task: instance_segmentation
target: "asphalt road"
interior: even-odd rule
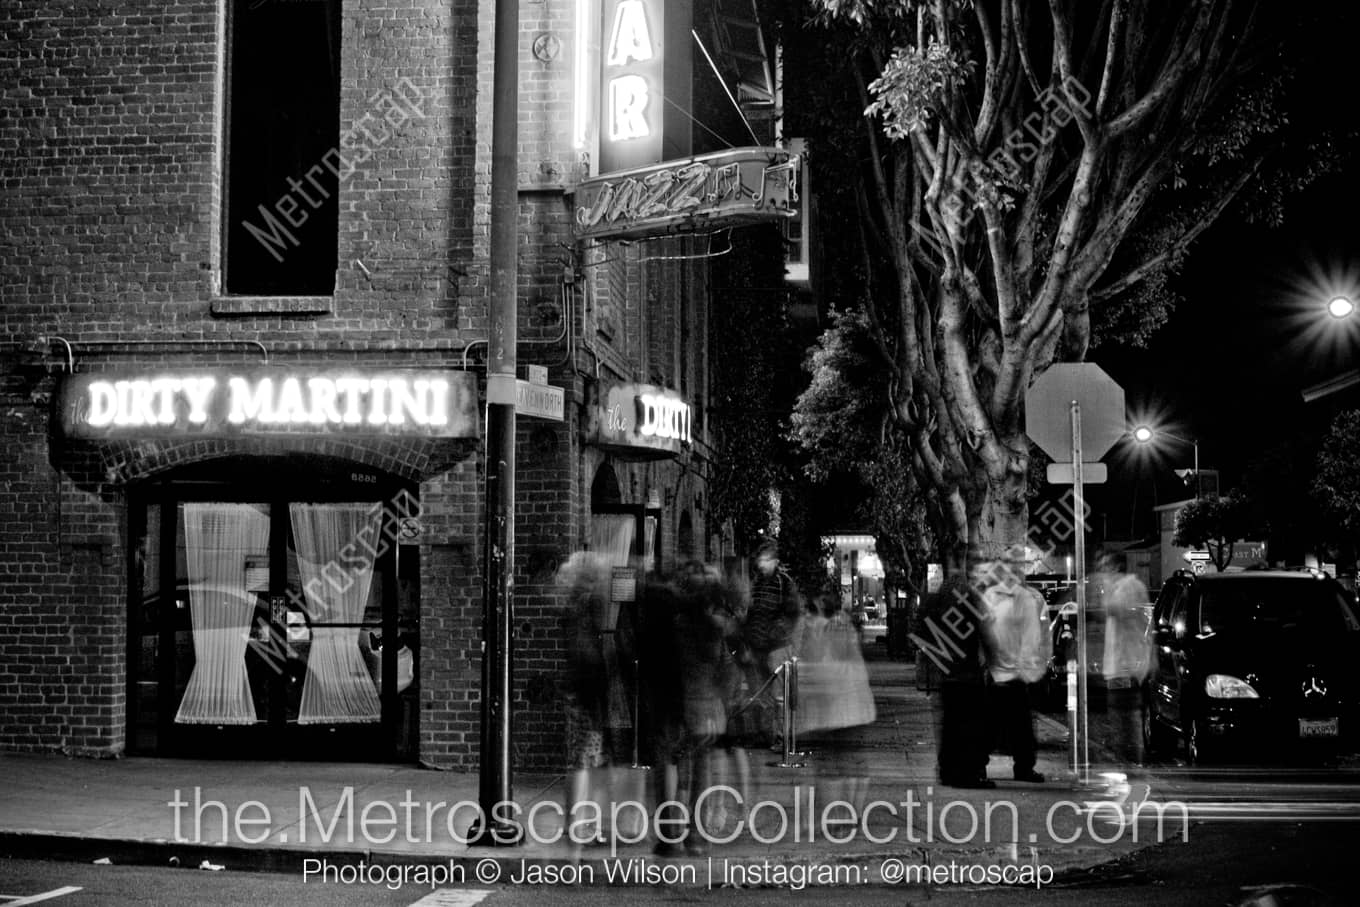
[[[715,899],[738,905],[830,904],[893,905],[1017,904],[1074,907],[1114,905],[1258,905],[1262,907],[1353,905],[1360,823],[1313,820],[1301,822],[1195,823],[1189,843],[1174,842],[1143,850],[1126,860],[1063,878],[1043,888],[965,883],[898,887],[847,885],[791,890],[786,886],[708,889],[704,884],[651,888],[560,885],[463,885],[434,889],[414,884],[395,889],[382,884],[344,884],[304,881],[297,875],[210,872],[193,869],[105,866],[35,861],[10,861],[0,865],[0,895],[13,904],[42,903],[57,907],[206,904],[353,905],[420,905],[424,907],[467,907],[471,905],[551,907],[561,904],[683,904]]]

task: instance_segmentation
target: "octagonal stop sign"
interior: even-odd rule
[[[1025,397],[1025,431],[1054,461],[1071,463],[1072,456],[1071,405],[1075,400],[1080,408],[1082,459],[1087,462],[1098,460],[1126,431],[1124,390],[1097,365],[1090,363],[1059,363],[1051,366],[1030,386]]]

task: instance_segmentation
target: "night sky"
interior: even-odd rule
[[[1205,233],[1193,248],[1177,287],[1185,299],[1145,349],[1102,347],[1090,355],[1124,386],[1131,422],[1145,421],[1199,443],[1201,468],[1220,470],[1223,491],[1240,484],[1250,463],[1271,447],[1319,434],[1339,408],[1360,406],[1360,387],[1309,403],[1303,402],[1302,389],[1360,366],[1360,313],[1343,322],[1328,317],[1324,305],[1334,294],[1345,293],[1360,301],[1360,258],[1356,246],[1355,205],[1360,196],[1360,171],[1352,167],[1322,179],[1289,202],[1284,225],[1273,229],[1244,223],[1230,214]],[[1111,537],[1127,537],[1134,480],[1138,481],[1140,511],[1149,506],[1155,480],[1158,503],[1176,499],[1179,485],[1171,470],[1190,467],[1194,456],[1189,444],[1167,443],[1155,453],[1121,445],[1104,458],[1110,466],[1111,488],[1096,491],[1095,500],[1108,508]],[[1141,536],[1152,529],[1145,512],[1136,528]]]

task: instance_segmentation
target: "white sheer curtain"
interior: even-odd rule
[[[374,564],[369,558],[339,557],[342,548],[359,538],[378,539],[382,510],[370,504],[291,505],[290,512],[300,572],[307,607],[314,624],[298,718],[298,724],[379,722],[381,714],[378,694],[359,646],[360,627],[314,626],[318,623],[358,624],[362,619],[372,583]],[[354,551],[368,551],[372,546],[354,545]]]
[[[628,514],[594,514],[592,520],[591,549],[606,558],[611,566],[624,567],[629,565],[633,550],[633,544],[636,531],[636,517]]]
[[[600,626],[607,631],[601,642],[607,680],[607,712],[605,722],[608,727],[623,728],[632,726],[628,693],[624,685],[616,636],[611,631],[616,631],[621,604],[611,597],[604,604],[605,612],[601,615]],[[633,559],[633,544],[636,533],[636,517],[628,514],[594,514],[591,525],[591,549],[599,554],[612,567],[628,567]]]
[[[190,606],[195,662],[175,722],[189,724],[252,724],[257,718],[247,679],[245,655],[255,604],[254,596],[246,591],[245,559],[268,551],[270,522],[267,508],[259,504],[187,503],[183,505]]]

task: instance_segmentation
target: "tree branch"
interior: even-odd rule
[[[1107,124],[1105,132],[1110,139],[1120,137],[1138,125],[1151,113],[1160,109],[1173,92],[1180,87],[1183,80],[1200,59],[1200,42],[1209,26],[1213,5],[1209,0],[1201,0],[1195,25],[1170,64],[1158,77],[1149,91],[1121,114]]]
[[[1043,89],[1042,84],[1038,78],[1029,52],[1028,33],[1028,21],[1025,15],[1025,0],[1008,0],[1011,10],[1017,50],[1022,69],[1028,79],[1032,90],[1035,96],[1041,95]]]
[[[1128,0],[1116,0],[1110,19],[1105,64],[1100,83],[1095,110],[1096,120],[1103,120],[1115,90],[1115,81],[1119,74],[1121,65],[1121,54],[1128,38],[1124,29],[1128,8]]]
[[[1242,170],[1230,185],[1193,225],[1167,248],[1150,257],[1110,284],[1091,291],[1091,298],[1098,302],[1114,298],[1140,281],[1157,268],[1181,254],[1201,234],[1216,221],[1223,211],[1237,196],[1245,185],[1257,172],[1263,164],[1263,159],[1258,157]]]
[[[1077,81],[1072,71],[1071,46],[1071,25],[1067,9],[1063,0],[1049,0],[1050,13],[1054,29],[1054,42],[1053,57],[1063,85],[1067,85]],[[1079,107],[1074,107],[1069,109],[1073,115],[1086,146],[1097,145],[1098,137],[1096,126],[1091,117]]]
[[[1055,240],[1046,277],[1035,303],[1024,317],[1025,322],[1018,342],[1027,348],[1046,328],[1058,307],[1057,303],[1068,277],[1068,265],[1074,253],[1076,242],[1091,203],[1094,175],[1101,159],[1100,146],[1088,144],[1084,147],[1078,169]]]

